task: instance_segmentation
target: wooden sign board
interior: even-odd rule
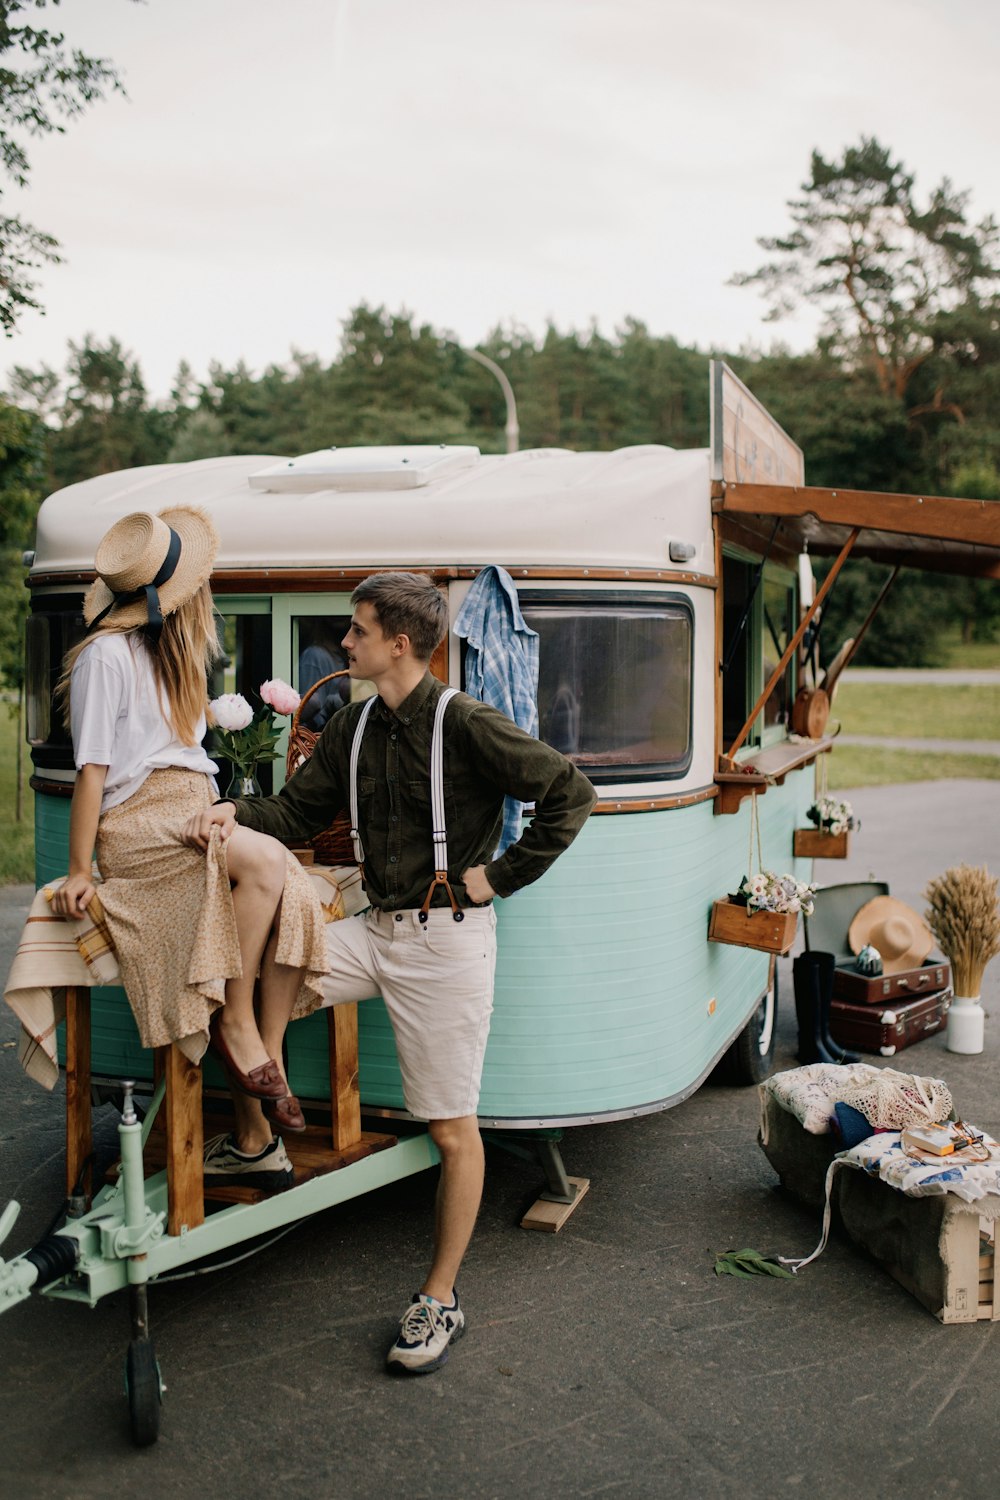
[[[802,451],[723,361],[713,360],[711,364],[711,477],[713,481],[798,486],[804,485],[804,460]]]

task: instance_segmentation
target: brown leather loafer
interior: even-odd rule
[[[291,1093],[280,1099],[270,1099],[263,1101],[262,1106],[265,1117],[283,1130],[295,1133],[305,1131],[306,1121],[296,1096]]]
[[[271,1059],[245,1074],[239,1069],[222,1035],[219,1009],[212,1016],[209,1028],[210,1042],[232,1082],[243,1094],[263,1100],[281,1099],[287,1094],[287,1086],[275,1061]]]

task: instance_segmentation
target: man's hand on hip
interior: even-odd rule
[[[213,827],[219,827],[223,842],[229,839],[236,826],[233,803],[224,802],[215,805],[192,817],[185,825],[181,833],[181,840],[185,844],[203,851],[207,849]]]
[[[462,879],[470,900],[477,905],[486,903],[492,900],[496,894],[485,874],[485,865],[470,867],[463,872]]]

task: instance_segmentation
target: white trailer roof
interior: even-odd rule
[[[694,549],[684,569],[709,575],[714,573],[708,449],[678,450],[650,444],[597,454],[534,449],[511,455],[481,456],[475,448],[331,449],[296,460],[274,456],[240,456],[128,470],[96,477],[53,494],[40,507],[33,574],[91,569],[98,540],[117,518],[134,510],[156,512],[172,504],[199,505],[212,515],[222,540],[217,569],[476,565],[494,561],[511,565],[671,569],[670,542],[689,543]]]

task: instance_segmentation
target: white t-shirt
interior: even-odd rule
[[[179,741],[164,714],[152,664],[141,633],[99,634],[80,654],[73,668],[70,689],[71,728],[76,768],[89,764],[108,765],[101,806],[102,813],[128,799],[155,769],[175,767],[213,775],[219,770],[199,743],[206,733],[206,720],[203,714],[195,728],[196,744],[189,746]]]

